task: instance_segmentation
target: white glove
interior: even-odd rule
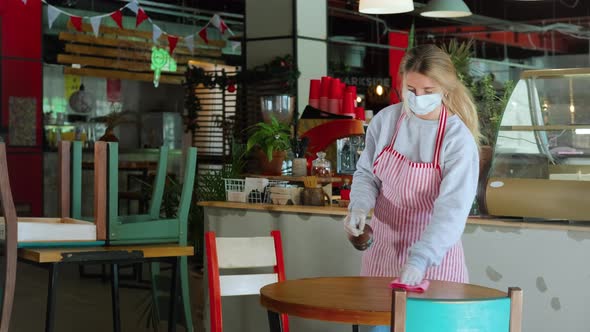
[[[364,227],[365,227],[367,212],[357,209],[351,210],[343,221],[345,231],[352,236],[357,237],[363,234]]]
[[[412,286],[417,285],[421,283],[424,277],[424,272],[421,270],[411,265],[406,264],[403,268],[401,273],[400,282],[407,285]]]

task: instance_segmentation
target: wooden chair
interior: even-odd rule
[[[234,238],[216,238],[215,232],[206,232],[205,237],[205,243],[207,262],[207,269],[210,309],[211,332],[222,332],[222,312],[221,296],[254,295],[260,294],[260,288],[271,283],[285,281],[285,273],[281,238],[279,230],[273,230],[270,237]],[[273,273],[263,274],[220,275],[220,269],[261,268],[264,267],[273,267]],[[289,332],[288,315],[281,315],[282,331]]]
[[[9,181],[6,153],[5,144],[0,142],[0,193],[3,212],[3,235],[0,240],[0,244],[3,248],[0,250],[5,257],[2,260],[4,265],[2,268],[4,275],[0,277],[1,284],[0,285],[0,308],[1,312],[0,317],[0,332],[8,332],[9,328],[14,298],[16,280],[17,258],[17,217]]]
[[[167,174],[168,147],[164,146],[160,149],[156,175],[152,190],[152,194],[148,214],[119,216],[118,209],[118,174],[118,143],[110,142],[98,142],[108,145],[107,151],[106,166],[108,170],[108,184],[107,188],[108,198],[107,215],[108,235],[107,240],[110,245],[163,243],[176,243],[187,246],[188,216],[192,200],[196,171],[196,163],[197,149],[193,147],[188,149],[184,169],[183,186],[176,217],[169,218],[161,217],[161,210]],[[179,269],[182,307],[186,326],[188,331],[193,331],[190,297],[188,263],[188,258],[184,255],[181,259]],[[162,279],[159,263],[151,263],[152,284],[156,321],[159,320],[160,307],[158,297],[158,286]]]
[[[394,289],[392,299],[391,332],[448,332],[467,331],[490,332],[521,332],[523,294],[521,288],[509,288],[508,297],[498,298],[455,300],[431,300],[419,298],[408,298],[405,290]]]

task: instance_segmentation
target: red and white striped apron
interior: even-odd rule
[[[439,162],[440,152],[445,131],[447,116],[446,108],[443,104],[439,121],[432,163],[420,163],[411,161],[394,149],[394,144],[401,124],[405,117],[405,112],[400,116],[391,142],[379,155],[373,165],[373,172],[381,180],[382,184],[376,203],[371,223],[374,231],[373,245],[363,253],[361,275],[366,276],[385,276],[392,277],[400,275],[408,254],[408,250],[421,236],[431,219],[434,203],[438,196],[442,177]],[[461,240],[447,252],[439,266],[435,266],[428,268],[425,275],[425,279],[459,282],[468,282],[468,277]]]

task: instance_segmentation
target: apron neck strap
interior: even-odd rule
[[[446,106],[442,103],[441,112],[439,118],[439,124],[437,132],[433,161],[433,162],[437,167],[439,166],[440,152],[442,145],[443,140],[446,127],[447,114],[447,110]]]
[[[389,145],[393,147],[395,141],[398,134],[399,130],[401,126],[402,121],[404,118],[406,114],[404,113],[406,113],[402,108],[400,117],[398,118],[396,126],[396,129]]]

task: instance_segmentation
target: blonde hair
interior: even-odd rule
[[[426,44],[417,46],[407,51],[400,65],[400,72],[402,76],[402,88],[404,100],[407,92],[406,74],[412,72],[419,73],[434,80],[442,87],[443,103],[451,113],[457,115],[471,132],[478,146],[482,136],[480,132],[477,110],[470,92],[459,80],[454,66],[449,55],[437,46],[432,44]],[[404,110],[409,111],[405,103],[404,104]]]

